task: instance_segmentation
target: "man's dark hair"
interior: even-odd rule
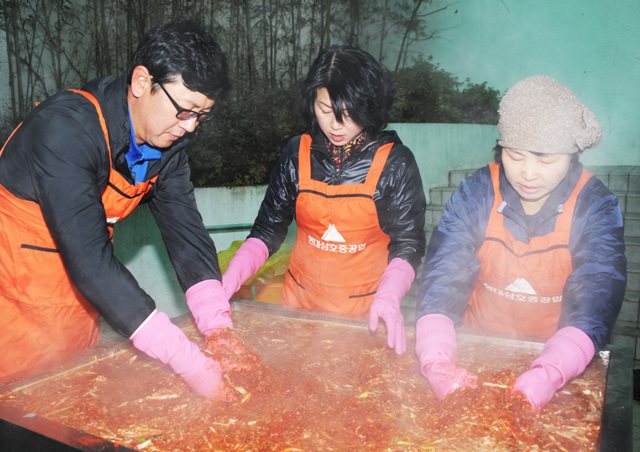
[[[186,87],[192,91],[202,93],[208,98],[215,100],[223,99],[227,94],[230,88],[227,60],[218,43],[214,34],[207,30],[196,20],[186,17],[181,17],[170,22],[153,28],[145,34],[132,57],[127,74],[128,82],[131,83],[131,77],[136,66],[145,66],[153,78],[154,85],[174,82],[181,77]]]
[[[300,94],[299,105],[300,111],[309,128],[314,134],[320,131],[314,109],[317,90],[326,87],[332,102],[332,107],[337,121],[342,122],[345,109],[353,121],[364,129],[374,138],[388,124],[395,93],[391,74],[367,52],[348,46],[332,46],[326,51],[320,54],[312,65],[306,77],[300,85]]]

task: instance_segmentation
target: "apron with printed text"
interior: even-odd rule
[[[0,313],[0,377],[36,366],[40,368],[51,365],[70,353],[95,345],[100,342],[99,314],[74,286],[67,273],[63,262],[37,203],[18,198],[0,185]],[[78,90],[70,90],[82,95],[91,101],[96,108],[109,150],[110,171],[108,184],[103,191],[102,198],[111,239],[113,235],[113,224],[133,211],[144,195],[151,189],[157,178],[132,186],[113,168],[107,128],[99,104],[92,94]]]
[[[499,164],[490,163],[491,175],[495,196],[484,241],[478,253],[481,269],[471,295],[462,326],[498,333],[549,338],[557,331],[562,305],[562,295],[566,281],[572,270],[571,255],[569,251],[569,237],[576,200],[580,192],[592,175],[584,169],[570,196],[562,205],[562,212],[558,214],[554,231],[540,237],[533,237],[528,244],[515,240],[503,225],[503,215],[498,211],[503,201],[499,188]]]
[[[364,183],[357,184],[331,185],[311,179],[310,151],[311,139],[309,135],[302,135],[299,152],[299,192],[296,204],[297,235],[286,276],[281,297],[281,304],[313,310],[323,310],[359,316],[364,316],[368,311],[379,284],[380,278],[388,263],[388,245],[391,238],[381,230],[373,196],[393,143],[381,146],[377,151]]]

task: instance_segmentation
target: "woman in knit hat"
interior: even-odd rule
[[[622,216],[615,196],[578,162],[581,152],[600,143],[602,129],[593,113],[585,107],[568,87],[551,77],[538,75],[519,82],[507,92],[500,103],[498,128],[500,136],[495,152],[496,161],[479,170],[462,182],[447,204],[428,246],[417,306],[416,347],[421,369],[437,398],[441,400],[459,387],[477,387],[477,375],[455,365],[457,325],[503,336],[537,337],[546,343],[543,350],[528,370],[517,378],[512,392],[524,394],[535,413],[539,411],[567,381],[581,373],[594,356],[608,341],[621,307],[626,286],[626,262],[624,251]]]

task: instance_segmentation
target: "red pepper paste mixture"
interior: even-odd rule
[[[590,451],[598,448],[607,365],[598,355],[583,374],[569,382],[536,417],[522,398],[511,398],[511,387],[520,373],[526,370],[540,351],[530,348],[481,344],[459,340],[458,363],[479,375],[479,389],[461,389],[440,403],[434,397],[425,378],[420,373],[414,350],[414,336],[408,335],[408,351],[400,356],[387,346],[383,327],[375,334],[365,328],[246,312],[234,311],[234,329],[221,330],[204,341],[192,324],[184,326],[185,332],[224,367],[227,400],[207,400],[194,395],[170,369],[136,351],[128,343],[106,355],[43,380],[14,385],[14,390],[0,395],[0,404],[12,406],[133,449],[148,451],[368,451],[514,451]]]

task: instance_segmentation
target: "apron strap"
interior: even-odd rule
[[[69,89],[69,91],[77,93],[82,95],[90,101],[91,101],[96,109],[103,132],[105,137],[108,150],[109,154],[109,158],[111,158],[111,151],[108,130],[106,124],[100,105],[95,96],[90,93],[86,91],[74,89]]]

